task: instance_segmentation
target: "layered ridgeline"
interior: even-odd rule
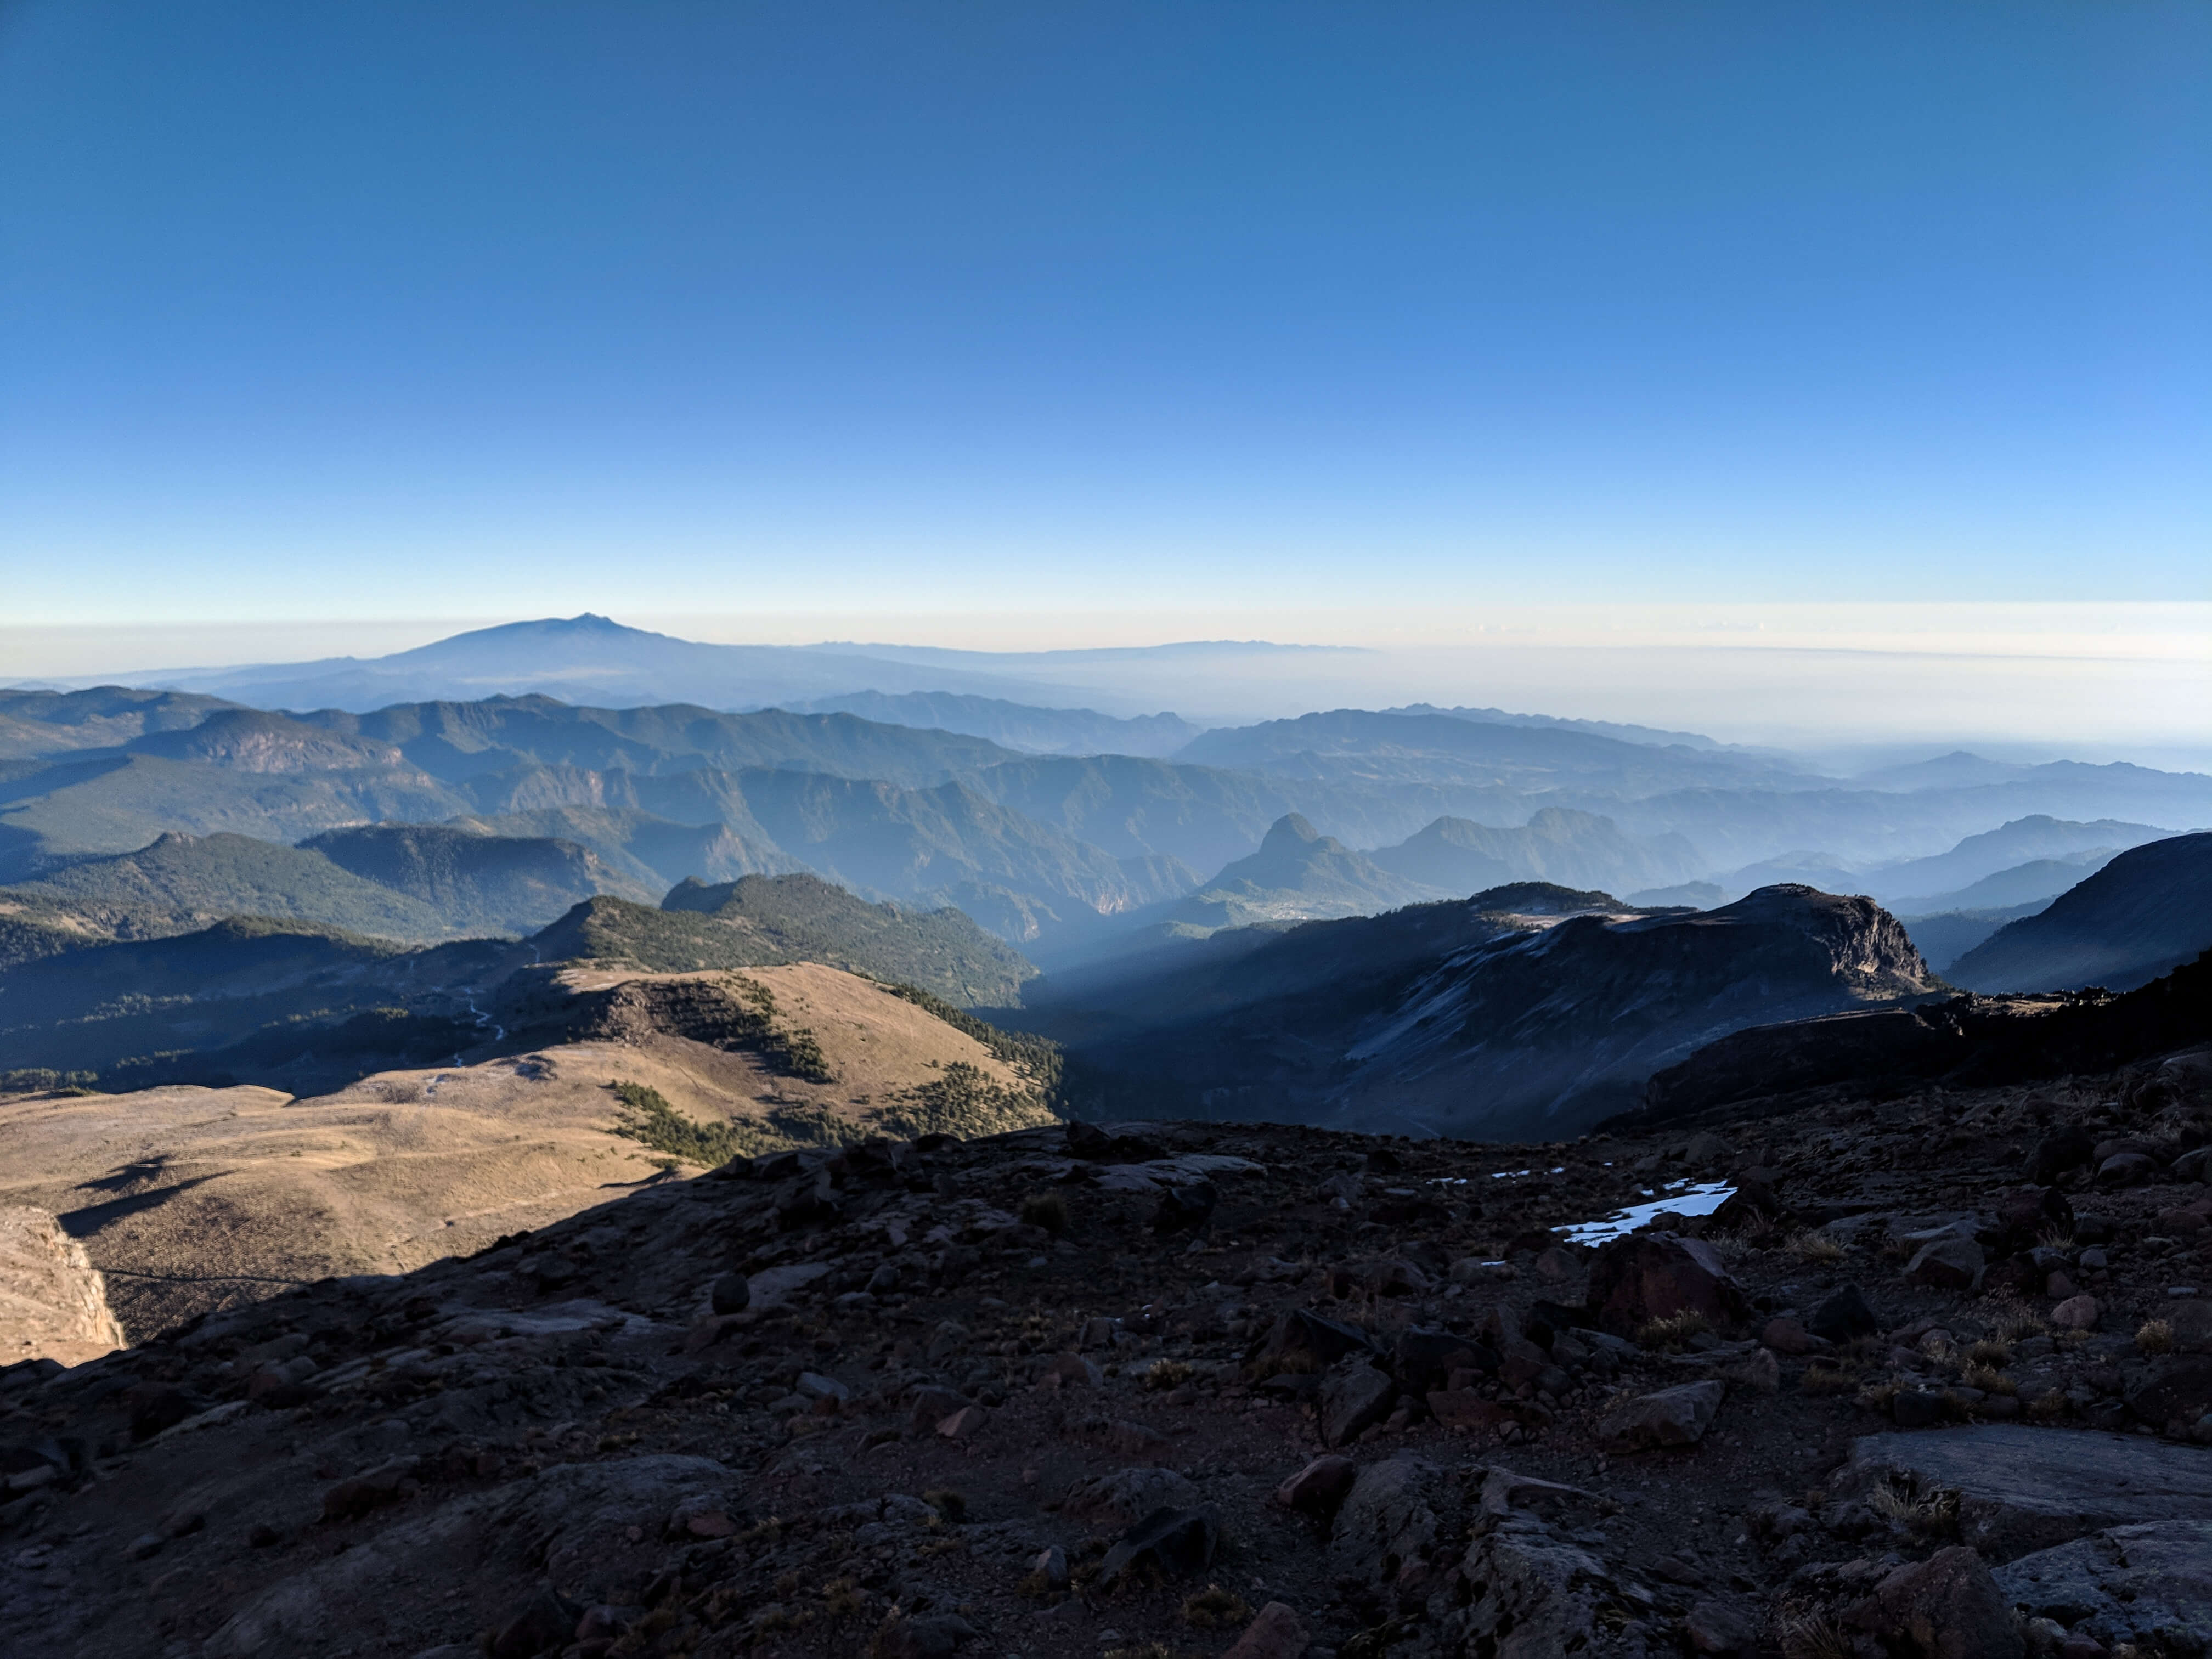
[[[720,889],[679,887],[665,909],[600,895],[583,901],[524,940],[470,939],[424,948],[297,921],[243,916],[177,935],[86,942],[0,965],[0,1073],[45,1073],[118,1087],[159,1081],[260,1082],[296,1091],[322,1088],[380,1069],[510,1051],[548,1018],[536,1000],[555,964],[587,963],[606,969],[672,973],[746,969],[811,962],[904,987],[945,1008],[1012,1004],[1035,968],[960,912],[868,903],[814,877],[749,878]]]
[[[1898,922],[1870,901],[1787,886],[1764,890],[1720,910],[1639,915],[1602,895],[1531,885],[1372,917],[1217,934],[1179,963],[1158,956],[1118,976],[1107,969],[1041,985],[1031,998],[1039,1027],[1064,1041],[1097,1110],[1127,1112],[1162,1100],[1192,1115],[1308,1122],[1480,1139],[1574,1131],[1636,1102],[1650,1074],[1717,1038],[1748,1026],[1926,995],[1942,989]]]
[[[881,688],[834,696],[912,725],[827,713],[723,713],[705,706],[582,708],[532,695],[286,716],[182,696],[117,690],[0,694],[0,746],[16,757],[0,804],[0,875],[38,876],[57,859],[139,850],[168,830],[297,843],[332,830],[387,822],[468,823],[509,836],[575,841],[640,890],[805,867],[876,897],[962,905],[1016,942],[1080,952],[1097,921],[1182,897],[1258,848],[1269,827],[1291,812],[1416,884],[1462,893],[1500,878],[1548,878],[1638,895],[1716,878],[1724,897],[1777,879],[1800,879],[1893,901],[1940,896],[2008,866],[2156,836],[2159,826],[2212,820],[2212,779],[2127,767],[1943,767],[1855,781],[1826,778],[1788,761],[1657,733],[1475,710],[1350,711],[1200,734],[1173,757],[1016,753],[1030,745],[1157,747],[1166,726],[948,691]],[[1970,874],[1912,868],[1930,856],[1974,858],[1995,824],[2013,831],[2007,847]],[[542,628],[503,636],[503,649],[558,641]],[[2023,834],[2041,818],[2068,832],[2046,846]],[[589,645],[592,627],[557,636]]]

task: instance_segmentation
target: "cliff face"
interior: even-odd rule
[[[25,1206],[0,1207],[0,1366],[42,1357],[74,1365],[92,1359],[123,1346],[123,1334],[107,1304],[104,1278],[91,1265],[82,1245],[65,1235],[48,1212]]]

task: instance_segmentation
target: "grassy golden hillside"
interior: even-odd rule
[[[635,1118],[613,1085],[653,1091],[680,1120],[751,1151],[943,1129],[969,1135],[1051,1121],[1033,1079],[969,1033],[876,982],[817,964],[747,969],[783,1030],[811,1035],[825,1080],[795,1076],[757,1053],[731,1051],[663,1031],[556,1046],[467,1067],[378,1073],[333,1093],[298,1100],[270,1089],[170,1087],[118,1095],[35,1096],[0,1102],[0,1202],[55,1212],[107,1278],[110,1302],[134,1340],[196,1314],[330,1275],[401,1272],[577,1212],[644,1182],[697,1174],[701,1167],[619,1132]],[[576,993],[734,976],[654,975],[584,967],[561,977]]]

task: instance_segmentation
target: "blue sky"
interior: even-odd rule
[[[1279,615],[1553,603],[2192,600],[2212,588],[2212,9],[2166,4],[1079,4],[109,3],[18,0],[0,8],[0,556],[15,625],[573,614],[717,617],[720,638],[926,616],[947,643],[964,617],[1125,615],[1163,638]]]

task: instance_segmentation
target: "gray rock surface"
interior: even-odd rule
[[[2021,1559],[1996,1570],[1994,1580],[2008,1601],[2032,1617],[2049,1618],[2070,1629],[2082,1626],[2108,1645],[2121,1639],[2145,1643],[2189,1632],[2201,1643],[2212,1630],[2212,1518],[2155,1522],[2115,1528]],[[2166,1643],[2175,1651],[2186,1651],[2177,1641]]]
[[[1908,1482],[1915,1492],[1955,1491],[1959,1496],[1961,1539],[1992,1559],[2006,1559],[2111,1527],[2137,1522],[2212,1517],[2212,1451],[2131,1435],[1990,1424],[1911,1433],[1887,1433],[1860,1438],[1837,1480],[1848,1489],[1863,1491],[1884,1480]]]

